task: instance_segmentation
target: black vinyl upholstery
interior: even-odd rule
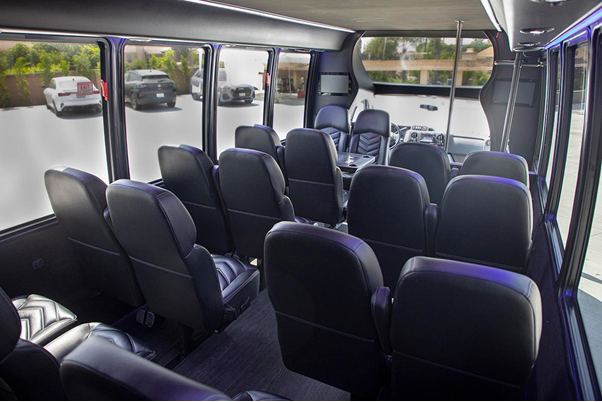
[[[44,296],[32,294],[32,295],[17,297],[12,299],[13,304],[17,310],[20,318],[21,328],[21,339],[23,339],[43,346],[67,330],[74,326],[77,321],[77,316],[72,312],[62,305]]]
[[[526,159],[521,156],[502,152],[484,151],[469,154],[460,170],[459,176],[488,176],[499,177],[520,182],[529,187],[530,183],[529,178],[529,165]]]
[[[444,150],[436,146],[417,143],[404,143],[397,146],[391,151],[389,165],[407,169],[415,172],[421,175],[424,179],[428,188],[431,200],[435,204],[440,205],[446,187],[451,178],[451,169],[449,159]]]
[[[463,164],[458,175],[482,175],[506,178],[518,181],[529,187],[529,181],[528,162],[521,156],[509,153],[490,151],[478,151],[468,155]]]
[[[111,401],[124,400],[128,401],[155,400],[210,401],[231,400],[228,396],[217,390],[194,381],[179,374],[120,349],[105,339],[93,338],[84,343],[67,356],[63,361],[60,368],[60,377],[70,400],[106,400]],[[286,399],[271,394],[249,391],[240,394],[235,400],[254,400],[258,401],[277,400],[281,401]],[[247,399],[252,396],[260,399]]]
[[[182,202],[189,212],[197,228],[197,236],[196,243],[206,248],[212,252],[224,254],[231,251],[233,244],[222,206],[221,200],[212,176],[212,172],[214,165],[210,158],[200,149],[185,145],[177,146],[161,146],[158,151],[158,158],[164,187],[174,193]]]
[[[267,232],[279,221],[295,221],[295,211],[290,200],[285,194],[285,182],[281,171],[273,157],[260,151],[245,149],[227,149],[220,155],[219,178],[219,184],[229,218],[232,232],[237,253],[244,256],[263,259],[264,239]]]
[[[356,120],[350,137],[349,152],[367,155],[375,156],[375,164],[387,165],[389,161],[390,116],[386,111],[374,109],[360,111]]]
[[[414,256],[427,254],[428,236],[434,236],[433,227],[429,232],[425,215],[429,210],[430,200],[425,181],[419,174],[402,168],[378,165],[371,165],[359,170],[354,176],[351,186],[347,212],[347,218],[349,234],[359,237],[370,245],[378,258],[385,286],[394,289],[402,267],[407,260]]]
[[[81,328],[86,326],[101,327],[107,330],[102,333],[91,334],[90,336],[101,336],[109,338],[119,346],[131,352],[135,352],[146,358],[152,358],[155,354],[139,341],[127,334],[112,327],[100,324],[83,324],[61,335],[44,347],[24,339],[20,339],[21,327],[19,313],[4,291],[0,288],[0,377],[10,388],[11,396],[21,400],[65,400],[66,396],[59,378],[59,365],[63,354],[53,355],[52,350],[48,349],[50,345],[61,345],[65,350],[77,347],[86,337],[80,336]],[[125,342],[119,342],[119,340],[127,340],[127,346]]]
[[[435,244],[436,256],[446,258],[487,265],[517,271],[523,271],[527,261],[531,244],[532,220],[532,202],[530,193],[525,185],[517,181],[498,177],[470,175],[468,176],[459,176],[451,180],[444,195],[440,211]]]
[[[339,151],[346,151],[349,133],[349,124],[348,111],[345,107],[338,105],[326,105],[319,110],[314,123],[314,128],[322,131],[328,134],[332,138],[336,148]]]
[[[343,182],[341,170],[337,166],[337,152],[332,138],[323,131],[312,129],[294,129],[287,134],[285,154],[286,170],[289,182],[289,196],[295,208],[295,213],[301,217],[335,226],[343,219]]]
[[[525,400],[524,390],[537,357],[542,326],[541,298],[537,285],[526,276],[490,267],[424,257],[416,257],[407,262],[402,271],[394,296],[390,334],[393,352],[392,377],[392,400]]]
[[[143,292],[150,310],[159,315],[169,317],[186,326],[208,332],[212,332],[220,327],[224,318],[224,299],[222,293],[227,292],[227,287],[222,289],[214,260],[206,249],[196,244],[196,228],[189,213],[177,197],[169,191],[149,184],[125,180],[119,180],[111,184],[107,192],[107,199],[111,211],[115,232],[132,260]],[[247,302],[255,298],[258,292],[259,274],[256,269],[245,264],[239,275],[244,275],[245,281],[231,281],[230,286],[235,286],[239,295]],[[234,309],[239,310],[246,302],[239,305],[230,304]]]
[[[264,266],[269,297],[275,309],[279,342],[285,366],[290,370],[347,391],[357,396],[375,398],[385,376],[385,366],[371,312],[371,298],[373,293],[382,283],[382,276],[376,256],[369,246],[358,238],[330,229],[296,223],[283,222],[274,226],[266,237]]]
[[[285,165],[285,147],[281,145],[280,139],[277,133],[270,127],[263,125],[257,124],[253,126],[241,126],[236,129],[235,134],[235,148],[241,148],[250,149],[266,153],[274,158],[280,167],[286,180]]]
[[[79,257],[82,275],[91,288],[136,307],[145,303],[140,289],[131,262],[116,238],[106,218],[107,212],[107,204],[105,196],[106,184],[94,175],[71,168],[53,168],[45,172],[44,180],[52,208],[60,224],[64,229]]]

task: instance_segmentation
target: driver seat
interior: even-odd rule
[[[389,159],[389,141],[391,128],[389,115],[386,111],[374,109],[371,109],[360,112],[354,125],[350,139],[349,152],[366,155],[375,156],[375,164],[388,165]]]

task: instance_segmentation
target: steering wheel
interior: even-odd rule
[[[389,148],[392,148],[396,146],[399,142],[403,142],[403,136],[400,127],[394,123],[391,123],[391,134],[390,139]]]

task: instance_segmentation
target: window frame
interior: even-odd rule
[[[63,34],[57,34],[53,32],[4,32],[0,31],[0,41],[23,41],[28,42],[94,44],[98,45],[100,49],[100,78],[106,82],[110,81],[108,64],[112,50],[112,45],[110,40],[106,36],[75,34],[77,33]],[[0,241],[1,241],[39,229],[58,222],[54,213],[36,218],[5,229],[0,230]],[[113,160],[111,157],[111,126],[109,122],[108,115],[110,113],[108,102],[101,96],[102,104],[103,132],[105,147],[105,155],[109,180],[112,180],[113,170]]]

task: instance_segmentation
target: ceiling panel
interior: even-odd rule
[[[225,3],[300,19],[356,30],[455,30],[457,20],[463,20],[465,30],[482,30],[494,28],[482,6],[480,0],[275,0],[226,0]]]

